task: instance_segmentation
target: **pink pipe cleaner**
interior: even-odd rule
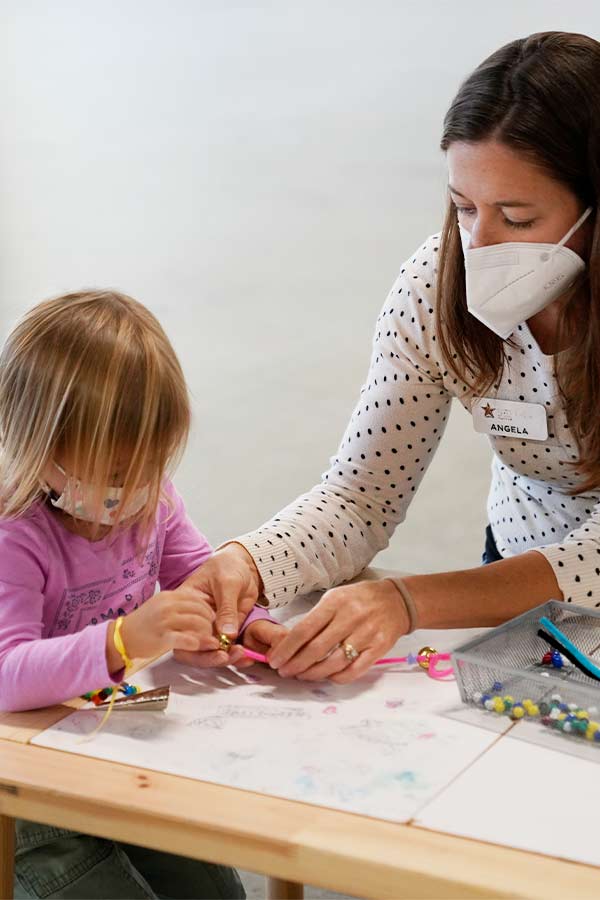
[[[412,664],[429,661],[428,674],[435,679],[440,680],[452,675],[453,671],[452,667],[441,670],[437,670],[437,664],[441,661],[445,661],[450,660],[451,656],[449,653],[436,653],[429,656],[420,656],[410,655],[405,657],[383,658],[376,661],[373,665],[390,665],[402,663],[408,663]],[[245,656],[255,661],[268,664],[267,656],[255,652],[244,647],[243,649]]]

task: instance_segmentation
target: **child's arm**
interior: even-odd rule
[[[36,708],[62,702],[86,691],[119,681],[119,672],[113,680],[108,672],[105,651],[107,622],[86,628],[78,633],[44,637],[45,633],[59,631],[61,622],[44,622],[44,592],[48,567],[48,547],[27,523],[11,522],[0,527],[0,711],[15,711]]]

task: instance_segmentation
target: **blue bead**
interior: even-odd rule
[[[559,706],[560,711],[565,712],[570,712],[568,705],[564,703],[560,703]]]
[[[127,685],[125,688],[124,692],[126,696],[131,695],[136,693],[135,687],[131,685]]]
[[[486,701],[491,700],[491,695],[487,694],[483,694],[480,701],[482,705],[484,705]]]
[[[503,690],[503,684],[497,681],[493,684],[492,690],[495,692],[499,692]]]
[[[600,744],[600,730],[596,732],[595,732],[593,738],[595,742],[599,742]]]

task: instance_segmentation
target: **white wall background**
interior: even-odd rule
[[[444,165],[438,146],[443,114],[461,79],[495,47],[536,30],[580,30],[600,39],[600,5],[597,1],[509,0],[494,4],[473,0],[298,2],[106,0],[102,3],[3,1],[0,11],[0,328],[3,336],[19,313],[47,295],[86,286],[115,286],[141,299],[161,318],[181,358],[195,398],[196,429],[177,481],[196,521],[215,543],[252,527],[316,481],[336,446],[365,374],[375,317],[403,259],[443,221]],[[458,409],[418,497],[381,562],[420,571],[476,564],[482,543],[489,460],[486,442],[472,433],[467,417]]]

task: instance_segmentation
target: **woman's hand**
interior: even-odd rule
[[[231,543],[218,551],[184,582],[184,586],[195,591],[198,598],[209,603],[215,612],[214,631],[218,634],[225,634],[232,639],[236,637],[240,627],[262,592],[262,580],[251,555],[240,544]],[[241,646],[233,645],[229,651],[213,650],[194,652],[183,650],[175,652],[175,658],[182,663],[202,668],[226,666],[230,665],[243,666],[252,664],[244,655]]]
[[[242,545],[237,543],[231,543],[216,552],[184,582],[185,586],[199,591],[204,597],[208,597],[216,612],[215,621],[217,632],[235,639],[242,623],[257,601],[263,588],[262,580],[252,557]]]
[[[391,580],[366,581],[331,589],[325,593],[314,609],[285,636],[268,655],[270,664],[283,677],[293,677],[313,681],[328,679],[338,683],[352,682],[364,675],[377,659],[384,655],[402,635],[410,631],[410,620],[402,596]],[[350,643],[359,653],[358,659],[350,663],[342,650],[343,643]]]
[[[290,632],[284,625],[270,621],[266,619],[263,619],[253,622],[245,628],[242,638],[242,645],[255,652],[265,655],[271,652],[285,637]]]

